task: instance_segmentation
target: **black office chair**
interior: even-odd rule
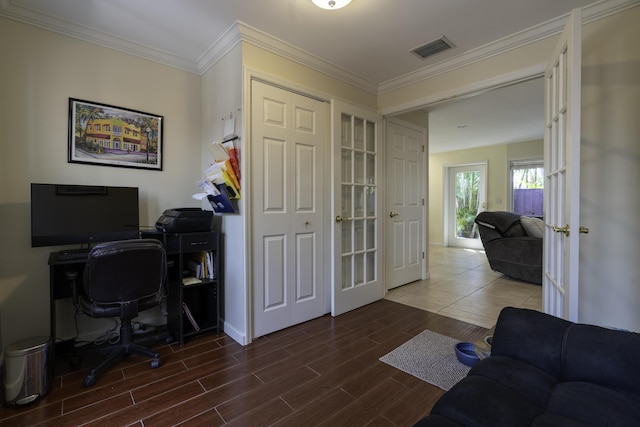
[[[163,297],[167,266],[165,250],[159,241],[151,239],[136,239],[134,240],[115,241],[97,245],[91,249],[83,276],[84,295],[79,295],[79,303],[82,311],[92,317],[119,317],[121,321],[119,345],[98,366],[91,370],[83,382],[86,388],[96,383],[96,377],[125,355],[135,353],[153,358],[150,367],[157,368],[160,364],[161,355],[133,342],[133,330],[131,320],[139,315],[138,313],[158,305]]]

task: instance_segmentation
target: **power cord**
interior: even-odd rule
[[[114,326],[106,331],[105,333],[92,341],[79,341],[78,315],[83,313],[77,313],[74,317],[76,332],[76,336],[74,339],[74,347],[79,348],[87,346],[92,344],[96,346],[99,346],[105,343],[114,344],[118,343],[120,339],[119,332],[119,322],[114,318],[109,318],[114,322]]]
[[[112,345],[117,344],[120,340],[120,336],[118,332],[119,326],[119,322],[114,318],[110,318],[115,324],[113,328],[106,330],[105,334],[95,339],[93,342],[94,345],[99,346],[107,342]]]

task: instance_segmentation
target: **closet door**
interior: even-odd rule
[[[324,315],[326,311],[324,281],[323,173],[328,166],[324,161],[329,148],[329,136],[328,127],[329,107],[327,103],[254,80],[251,86],[251,127],[252,183],[251,204],[252,208],[253,302],[253,338]]]

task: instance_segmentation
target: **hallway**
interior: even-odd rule
[[[483,251],[451,247],[429,247],[430,279],[418,281],[393,289],[386,294],[386,299],[487,328],[493,327],[502,308],[506,306],[522,307],[538,310],[542,310],[542,290],[541,286],[512,279],[491,270],[486,257]]]

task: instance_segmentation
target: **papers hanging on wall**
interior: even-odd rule
[[[232,200],[239,200],[241,197],[240,166],[240,160],[239,151],[233,142],[239,139],[233,134],[232,139],[223,141],[214,141],[207,147],[213,157],[214,162],[203,171],[205,179],[195,182],[201,192],[191,196],[195,199],[200,200],[207,198],[215,212],[220,213],[236,213]]]

